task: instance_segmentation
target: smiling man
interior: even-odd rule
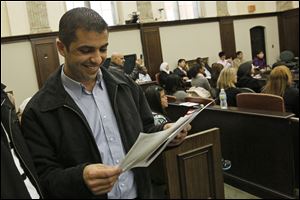
[[[47,81],[43,87],[29,102],[23,114],[22,128],[39,176],[43,190],[47,198],[151,198],[151,186],[148,168],[137,168],[124,173],[117,167],[136,140],[140,132],[152,132],[161,130],[170,126],[170,124],[164,124],[160,126],[154,126],[152,114],[141,88],[128,77],[118,72],[110,72],[101,67],[107,57],[108,37],[108,26],[99,14],[89,8],[75,8],[65,13],[60,20],[59,29],[59,39],[57,43],[58,52],[66,59],[64,63]],[[172,145],[180,144],[188,133],[186,129],[173,140]]]

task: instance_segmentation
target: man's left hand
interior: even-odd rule
[[[191,125],[189,124],[186,126],[185,126],[183,130],[178,134],[176,136],[168,145],[169,146],[176,146],[182,143],[184,139],[187,135],[188,131],[192,130],[191,129]],[[164,130],[170,128],[172,125],[172,123],[167,123],[169,124],[165,124],[164,129],[163,127]]]

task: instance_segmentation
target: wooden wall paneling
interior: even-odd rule
[[[159,72],[160,65],[163,61],[162,51],[160,38],[159,27],[157,26],[146,27],[142,25],[141,25],[140,29],[142,46],[143,48],[143,52],[145,65],[148,69],[148,72],[152,79],[153,80],[155,80],[155,74]]]
[[[299,57],[299,9],[296,9],[292,10],[283,12],[278,15],[278,27],[279,33],[280,51],[289,50],[291,50],[295,55],[295,56]]]
[[[291,127],[291,131],[293,134],[293,138],[294,154],[294,162],[295,168],[294,166],[295,172],[295,178],[296,176],[295,183],[295,188],[297,188],[299,189],[299,155],[299,118],[293,117],[292,116],[289,120]],[[299,191],[297,192],[299,193]],[[299,194],[297,195],[299,196]]]
[[[215,193],[214,182],[213,171],[210,171],[214,168],[213,164],[212,145],[206,145],[206,146],[195,149],[178,155],[178,166],[180,174],[181,192],[182,190],[181,198],[186,199],[197,198],[215,198]],[[200,176],[195,176],[194,171],[198,171],[199,170]],[[200,171],[199,169],[204,169]]]
[[[234,30],[233,19],[229,18],[220,18],[219,23],[220,32],[221,44],[222,49],[226,54],[227,58],[230,57],[234,58],[236,50],[235,39]]]
[[[41,88],[51,73],[55,71],[59,66],[59,60],[58,53],[56,47],[56,37],[48,37],[44,38],[38,38],[30,39],[32,48],[35,65],[36,72],[38,83],[39,88]]]

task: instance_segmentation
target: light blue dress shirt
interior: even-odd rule
[[[117,123],[109,98],[105,84],[103,80],[101,70],[98,72],[96,83],[92,91],[92,92],[87,91],[84,85],[72,79],[65,75],[62,68],[61,78],[64,88],[73,99],[83,113],[89,124],[92,131],[102,159],[103,164],[111,166],[115,166],[119,164],[121,160],[125,157],[125,153]],[[132,171],[128,171],[121,174],[118,179],[111,192],[108,193],[108,199],[129,199],[138,197],[134,179],[134,175]]]

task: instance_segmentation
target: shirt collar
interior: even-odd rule
[[[73,78],[68,77],[64,72],[64,64],[61,71],[61,78],[63,85],[73,92],[76,96],[76,97],[81,98],[81,97],[83,93],[87,93],[85,89],[85,86],[81,83],[72,79]],[[96,77],[96,84],[94,85],[98,85],[103,90],[101,82],[103,81],[103,75],[100,69],[99,69],[98,73]]]
[[[202,73],[198,73],[197,76],[200,77],[204,77],[205,79],[205,77]]]
[[[116,64],[112,62],[111,61],[110,66],[111,66],[115,67],[119,69],[123,70],[124,67],[121,65]]]

